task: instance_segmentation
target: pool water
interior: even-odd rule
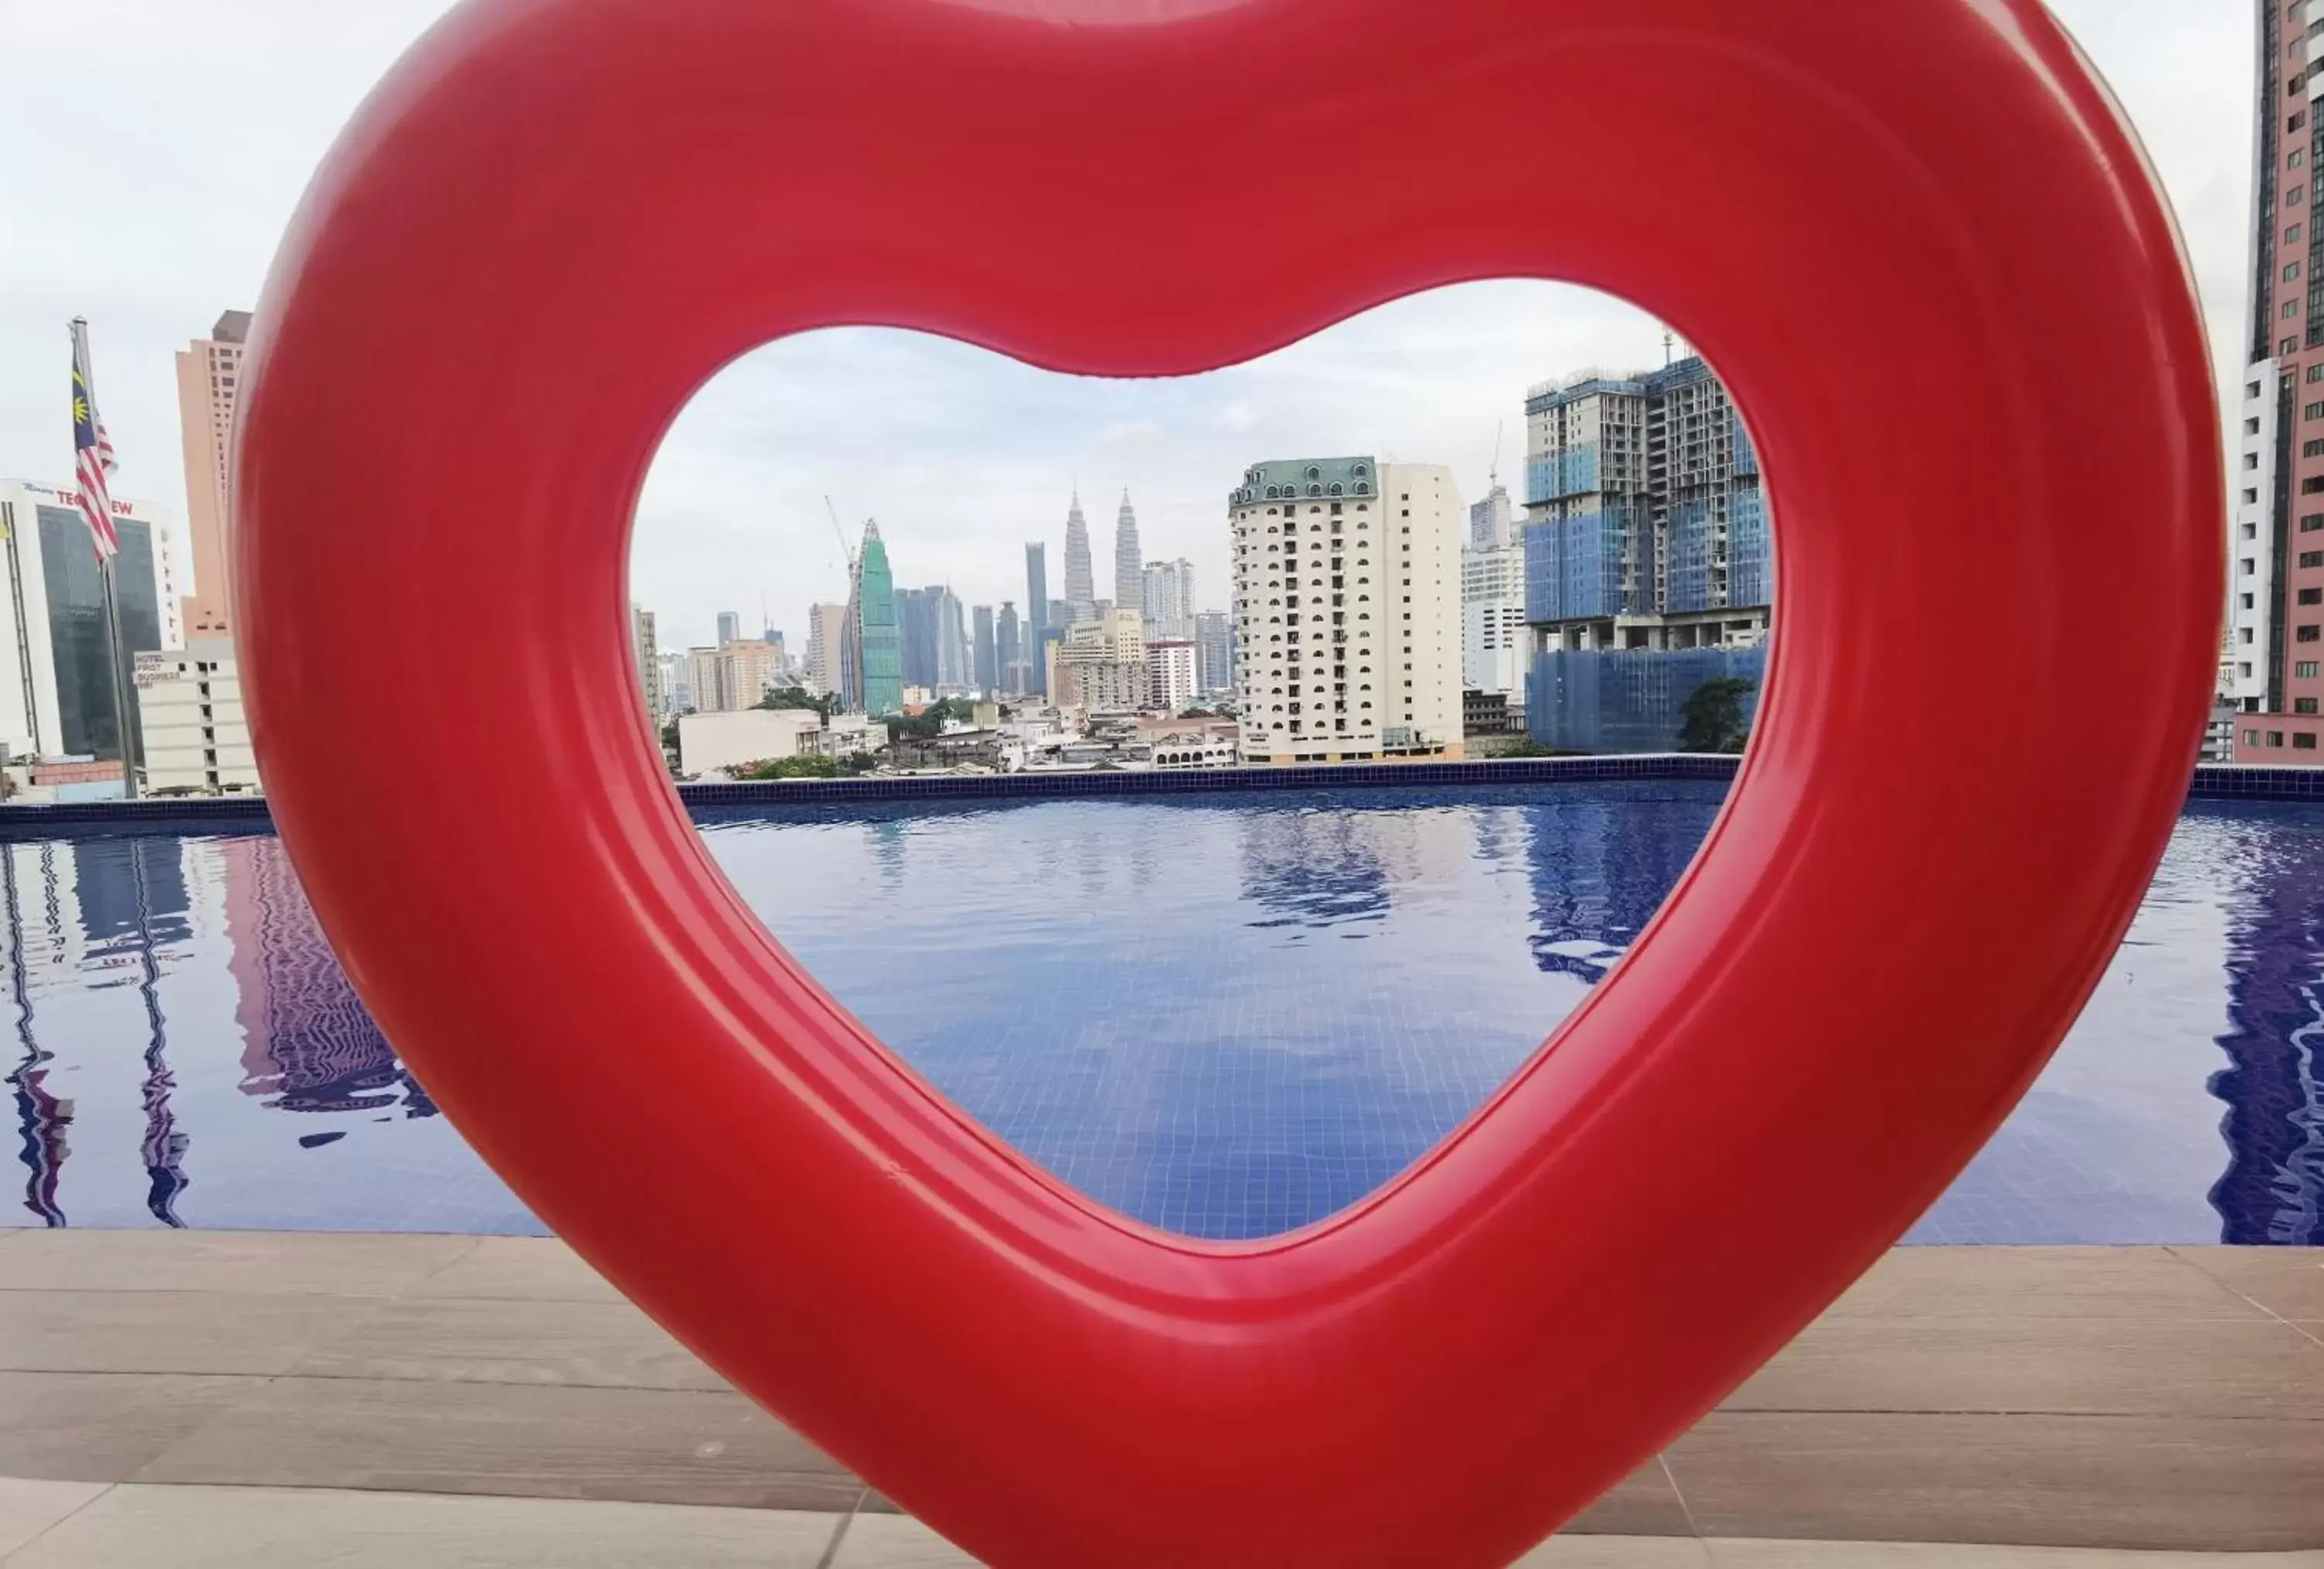
[[[1393,1177],[1506,1079],[1618,958],[1681,873],[1717,812],[1723,785],[1658,783],[1425,791],[1262,792],[1189,798],[811,807],[706,818],[706,840],[740,892],[838,998],[959,1104],[1033,1158],[1096,1198],[1158,1226],[1213,1239],[1259,1236],[1323,1216]],[[267,835],[161,835],[0,844],[11,1044],[0,1042],[20,1140],[11,1224],[526,1232],[539,1224],[469,1151],[372,1023],[324,945],[278,842]],[[2011,1121],[1912,1234],[1916,1242],[2324,1243],[2324,807],[2190,804],[2129,936],[2069,1041]]]

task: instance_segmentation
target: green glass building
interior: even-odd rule
[[[856,601],[861,653],[860,688],[862,711],[876,718],[902,712],[902,665],[891,570],[875,521],[866,521],[860,561]]]

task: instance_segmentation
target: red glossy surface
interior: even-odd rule
[[[251,712],[282,835],[360,993],[460,1130],[562,1235],[724,1373],[965,1547],[1000,1565],[1488,1565],[1510,1559],[1674,1436],[1785,1341],[1910,1224],[2018,1098],[2095,983],[2165,841],[2207,709],[2221,597],[2222,479],[2203,338],[2171,223],[2115,106],[2033,0],[1265,0],[1205,6],[872,0],[471,0],[424,40],[369,101],[318,178],[264,294],[240,436],[235,546]],[[1261,1245],[1202,1245],[1142,1229],[1065,1191],[935,1096],[789,964],[715,872],[643,742],[623,616],[629,513],[666,422],[727,358],[775,335],[837,322],[918,326],[1083,373],[1185,372],[1243,359],[1407,291],[1497,274],[1572,278],[1623,292],[1675,322],[1737,388],[1770,471],[1784,599],[1761,732],[1712,841],[1630,959],[1495,1100],[1397,1183],[1331,1222]]]

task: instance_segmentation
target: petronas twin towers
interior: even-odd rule
[[[1065,553],[1065,596],[1077,619],[1093,619],[1097,601],[1088,528],[1076,491],[1073,496],[1066,525]],[[1118,516],[1114,548],[1114,605],[1133,609],[1141,607],[1143,593],[1143,564],[1136,516],[1128,491],[1124,491]]]

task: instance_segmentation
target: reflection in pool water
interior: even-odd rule
[[[1390,1178],[1492,1091],[1620,956],[1683,870],[1718,808],[1719,787],[1664,784],[1532,789],[1241,794],[1190,799],[796,810],[706,821],[706,839],[735,885],[835,996],[972,1114],[1087,1193],[1154,1224],[1214,1238],[1259,1235],[1325,1216]],[[0,845],[14,1044],[7,1066],[24,1174],[14,1223],[525,1231],[538,1225],[467,1150],[370,1021],[328,951],[272,838],[153,836]],[[2324,1243],[2324,1094],[2316,1055],[2324,991],[2324,809],[2190,806],[2130,936],[2069,1041],[2006,1127],[1914,1232],[1919,1241]]]

